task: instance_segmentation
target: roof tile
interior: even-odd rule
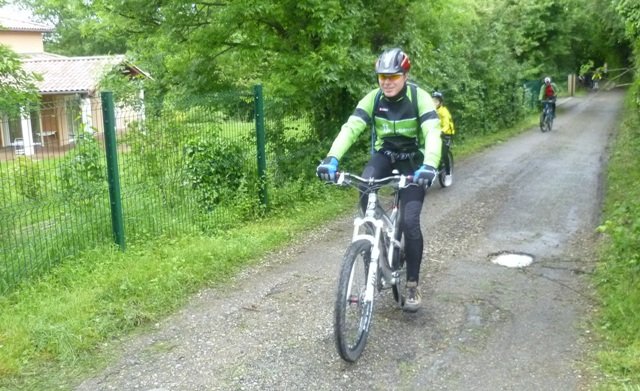
[[[60,58],[27,58],[23,59],[23,67],[26,71],[41,74],[44,79],[38,83],[39,90],[42,94],[63,93],[93,93],[97,87],[101,77],[115,66],[124,63],[125,58],[124,55],[113,55],[109,56],[72,57]]]
[[[48,24],[35,22],[31,19],[34,17],[27,17],[26,13],[29,11],[6,5],[8,6],[0,7],[0,30],[19,31],[49,32],[53,32],[54,28]]]

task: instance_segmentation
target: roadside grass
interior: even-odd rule
[[[286,246],[310,230],[354,209],[357,196],[352,192],[329,187],[321,190],[317,202],[291,205],[287,210],[277,215],[253,222],[215,237],[187,236],[158,238],[144,244],[130,245],[124,254],[111,246],[102,246],[67,259],[45,276],[23,284],[10,294],[0,298],[0,391],[70,389],[82,378],[103,367],[118,354],[116,341],[133,333],[141,332],[185,304],[189,297],[204,287],[224,284],[225,280],[242,269],[256,263],[267,253]],[[468,156],[537,126],[537,114],[532,114],[517,126],[465,140],[455,146],[454,153],[457,158]]]
[[[454,136],[454,146],[452,150],[454,155],[454,161],[479,152],[502,142],[506,141],[519,134],[534,127],[538,128],[539,113],[535,112],[528,115],[516,126],[499,130],[494,132],[490,132],[483,135],[473,137],[465,138],[463,143],[456,141],[456,136]]]
[[[616,140],[609,161],[605,202],[602,219],[604,223],[598,228],[603,235],[598,264],[594,277],[600,301],[597,323],[602,345],[597,355],[599,365],[605,372],[606,377],[599,387],[604,390],[640,390],[640,118],[637,103],[632,103],[633,90],[628,93],[623,121]],[[636,81],[636,94],[640,87]]]

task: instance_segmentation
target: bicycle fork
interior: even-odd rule
[[[357,217],[354,221],[354,229],[352,238],[352,242],[359,240],[368,240],[371,244],[371,254],[368,267],[367,279],[367,283],[364,298],[365,303],[373,301],[378,275],[378,261],[380,257],[380,249],[378,244],[379,242],[382,229],[382,223],[381,221],[370,216],[363,217]],[[373,233],[361,233],[360,230],[368,224],[369,224],[376,229]]]
[[[365,234],[359,234],[358,232],[361,225],[368,222],[381,225],[381,221],[372,221],[366,218],[357,218],[354,230],[354,241],[364,239],[371,242],[371,255],[368,268],[367,280],[367,284],[364,298],[365,302],[372,301],[378,282],[378,277],[379,270],[382,274],[381,279],[383,286],[389,287],[395,284],[398,280],[399,276],[399,272],[393,271],[389,263],[390,261],[389,256],[392,256],[395,249],[400,247],[400,243],[396,239],[389,238],[388,247],[386,241],[383,249],[380,245],[381,241],[381,235],[390,235],[387,233],[382,233],[381,227],[376,226],[375,235]]]

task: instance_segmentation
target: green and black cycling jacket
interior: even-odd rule
[[[419,120],[416,116],[415,108],[412,102],[416,98],[411,96],[411,89],[405,86],[398,99],[393,101],[389,100],[382,94],[379,102],[375,120],[376,141],[375,146],[376,151],[381,150],[384,137],[402,136],[410,138],[417,138],[419,148],[424,157],[423,163],[436,168],[439,164],[442,144],[440,122],[435,106],[429,94],[421,88],[417,88]],[[354,112],[342,127],[327,156],[333,156],[340,160],[350,147],[371,124],[372,115],[377,93],[380,89],[375,89],[367,94],[358,104]]]

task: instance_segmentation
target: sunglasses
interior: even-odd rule
[[[381,81],[389,80],[392,81],[397,81],[405,74],[378,74],[378,79]]]

